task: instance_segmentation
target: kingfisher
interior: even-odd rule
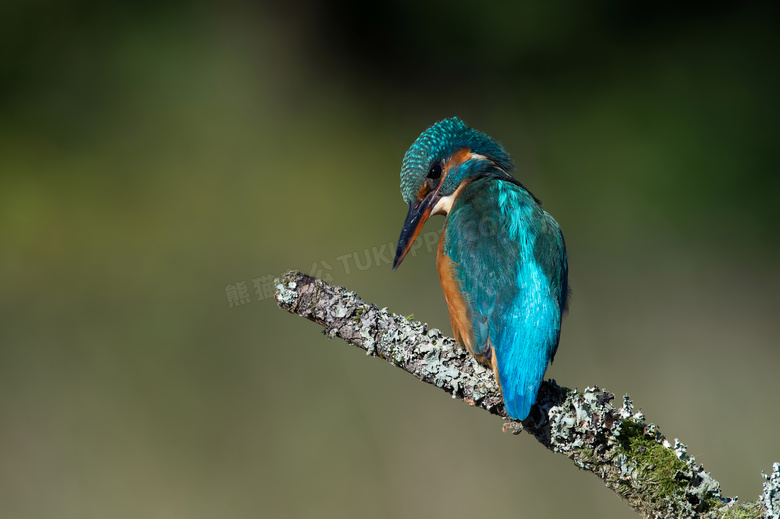
[[[515,164],[499,142],[454,117],[435,123],[420,135],[405,154],[400,175],[402,196],[409,208],[399,239],[393,265],[393,272],[400,265],[429,216],[440,214],[446,216],[437,249],[437,268],[456,341],[467,349],[478,361],[492,369],[501,389],[506,412],[513,419],[522,420],[528,417],[547,368],[554,358],[559,343],[561,323],[568,296],[567,257],[563,235],[557,222],[543,209],[540,201],[511,174]]]

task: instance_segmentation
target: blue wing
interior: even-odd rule
[[[546,369],[554,357],[559,340],[561,319],[567,296],[567,268],[565,247],[560,229],[555,221],[521,185],[495,178],[483,178],[475,181],[465,187],[455,202],[448,216],[442,251],[454,262],[454,273],[468,306],[474,352],[489,358],[494,354],[507,413],[515,419],[526,419],[534,402]]]

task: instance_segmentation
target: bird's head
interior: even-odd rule
[[[500,144],[487,135],[470,128],[457,118],[453,117],[436,123],[423,132],[404,155],[401,173],[401,193],[409,209],[399,240],[393,266],[394,271],[408,252],[426,220],[433,214],[448,214],[459,188],[475,178],[487,175],[508,176],[514,166],[510,157]]]

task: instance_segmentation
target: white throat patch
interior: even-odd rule
[[[450,211],[456,199],[459,195],[462,190],[469,182],[462,182],[460,186],[450,195],[441,197],[434,206],[432,210],[431,215],[435,215],[442,214],[446,216]]]
[[[455,199],[456,192],[448,196],[442,197],[439,199],[433,208],[431,214],[434,215],[442,214],[446,216],[450,211]]]

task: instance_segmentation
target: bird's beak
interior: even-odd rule
[[[410,205],[409,210],[400,235],[392,270],[395,271],[402,261],[410,249],[416,238],[419,234],[425,222],[429,218],[438,198],[438,188],[431,192],[421,201],[415,205]]]

